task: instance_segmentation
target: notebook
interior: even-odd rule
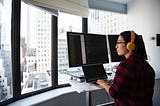
[[[86,82],[89,83],[97,83],[95,82],[99,79],[102,79],[107,80],[107,78],[108,78],[104,68],[103,65],[104,64],[97,64],[99,65],[95,64],[97,65],[86,65],[82,66],[83,71],[85,78]]]

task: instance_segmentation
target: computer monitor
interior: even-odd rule
[[[117,34],[113,35],[108,35],[109,49],[110,54],[111,58],[111,62],[119,62],[125,59],[125,57],[123,56],[119,56],[116,51],[116,48],[115,48],[117,40],[119,35],[115,35]],[[144,49],[146,48],[142,49],[143,55],[146,60],[148,59],[147,56],[146,49]],[[144,41],[143,40],[142,35],[138,35],[142,45],[143,46],[145,47]]]
[[[69,67],[74,67],[83,65],[82,64],[82,55],[81,42],[81,38],[80,40],[81,36],[85,36],[83,35],[85,34],[81,33],[67,32],[67,39],[68,53]]]
[[[109,49],[110,54],[111,58],[111,62],[119,62],[125,59],[125,57],[123,56],[119,56],[116,51],[116,48],[115,48],[117,40],[119,35],[108,35]]]
[[[86,34],[84,38],[85,38],[85,47],[86,59],[86,63],[89,64],[102,64],[107,63],[109,62],[108,53],[107,44],[106,35],[94,34]]]
[[[74,67],[86,65],[100,64],[109,63],[108,52],[107,48],[107,44],[106,35],[96,34],[91,34],[72,32],[67,32],[67,39],[68,51],[69,67]]]

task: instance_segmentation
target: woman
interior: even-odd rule
[[[145,47],[142,41],[134,31],[125,31],[121,33],[120,34],[118,38],[117,43],[115,47],[118,55],[122,55],[125,56],[126,59],[125,60],[120,62],[121,63],[117,66],[117,70],[114,77],[113,82],[112,82],[109,84],[107,83],[103,80],[97,80],[97,83],[104,88],[115,100],[114,106],[152,106],[152,98],[154,90],[154,87],[155,73],[153,69],[146,60],[146,56],[144,50],[145,52]]]

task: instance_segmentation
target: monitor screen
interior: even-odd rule
[[[110,50],[111,62],[119,62],[125,59],[125,57],[123,56],[119,56],[116,51],[116,48],[115,48],[117,40],[119,35],[108,35],[109,49]]]
[[[79,33],[67,32],[67,39],[68,53],[69,67],[74,67],[83,65],[82,64],[82,56],[81,41],[80,36],[84,36],[84,34],[83,33]]]
[[[125,59],[125,57],[123,56],[119,56],[116,51],[116,48],[115,48],[117,40],[119,35],[108,35],[108,39],[109,45],[110,50],[111,62],[119,62]],[[145,47],[143,51],[142,49],[143,55],[147,61],[147,55]],[[143,35],[138,35],[141,42],[141,44],[143,44],[144,46],[144,42],[142,36]]]
[[[73,67],[85,65],[98,64],[108,63],[109,62],[108,55],[107,46],[106,35],[94,34],[88,34],[72,32],[67,32],[67,37],[68,51],[69,67]]]
[[[102,64],[104,63],[108,63],[109,61],[108,56],[108,52],[106,39],[106,35],[90,34],[86,34],[85,37],[85,46],[86,60],[87,64],[95,64],[99,63],[97,64],[102,63]]]
[[[108,78],[104,68],[102,64],[98,64],[94,65],[88,65],[82,66],[83,72],[87,83],[88,82],[95,82],[99,79],[107,79]]]

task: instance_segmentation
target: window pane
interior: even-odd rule
[[[66,35],[67,31],[74,32],[82,32],[82,17],[61,12],[60,11],[58,18],[58,83],[61,84],[68,83],[67,81],[70,77],[66,74],[65,73],[68,69],[69,68],[68,63],[68,57],[67,46],[67,42]]]
[[[127,30],[127,15],[125,14],[116,13],[112,12],[102,11],[98,10],[90,9],[90,11],[88,19],[88,32],[91,33],[104,34],[108,35],[106,34],[118,34],[123,31],[126,30]]]
[[[11,60],[11,6],[12,8],[11,4],[11,0],[0,0],[0,102],[4,101],[12,97],[13,96],[12,93],[12,72],[11,63],[12,65]]]
[[[38,8],[26,4],[22,2],[21,11],[21,86],[22,90],[21,92],[22,94],[34,91],[45,88],[51,86],[51,73],[50,75],[51,67],[51,14]]]
[[[118,34],[123,31],[128,30],[127,21],[127,15],[125,14],[116,13],[107,11],[96,10],[94,9],[90,9],[90,11],[88,19],[88,32],[90,33],[105,34],[103,35],[114,34]],[[110,63],[108,64],[104,64],[104,67],[107,69],[105,70],[111,71],[109,70],[114,70],[113,72],[114,72],[116,67],[117,65],[117,63],[115,62],[111,64]],[[110,52],[109,55],[110,57]]]

